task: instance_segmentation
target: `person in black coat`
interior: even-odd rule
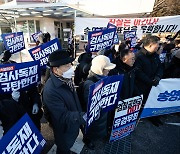
[[[156,86],[160,83],[159,82],[163,75],[163,68],[161,62],[157,53],[155,52],[158,50],[159,46],[159,37],[155,36],[148,36],[144,39],[143,43],[143,47],[140,51],[136,53],[136,56],[135,67],[137,67],[137,71],[136,75],[137,79],[137,85],[140,91],[144,96],[144,101],[146,101],[152,86]]]
[[[74,81],[75,85],[77,85],[78,86],[80,82],[85,81],[89,73],[89,72],[91,65],[92,57],[92,53],[83,53],[79,56],[78,61],[79,63],[76,68],[75,72]]]
[[[159,46],[159,41],[160,41],[159,37],[155,36],[147,36],[143,41],[143,46],[141,50],[136,53],[136,57],[135,66],[137,67],[136,76],[137,86],[141,94],[143,94],[143,105],[144,105],[147,99],[152,86],[157,86],[163,75],[163,67],[159,58],[159,55],[155,52],[158,50]],[[157,126],[162,123],[160,121],[158,118],[156,118],[152,117],[151,120],[152,123]]]
[[[21,90],[19,94],[20,94],[20,96],[18,100],[18,103],[22,104],[22,105],[24,109],[28,114],[38,129],[41,130],[41,125],[40,121],[42,117],[43,113],[42,108],[41,110],[42,105],[41,101],[40,96],[39,94],[36,86],[32,86],[32,87],[25,91],[23,90]]]
[[[16,102],[15,100],[19,99],[20,95],[19,95],[15,98],[14,96],[15,92],[12,92],[12,94],[6,93],[0,94],[0,120],[2,124],[1,124],[3,128],[4,132],[3,135],[5,135],[8,131],[25,113],[25,111],[22,105],[22,104]],[[11,54],[9,50],[5,50],[4,52],[3,50],[3,56],[1,60],[0,61],[0,65],[8,64],[13,63],[15,63],[15,61],[10,60],[11,56]]]
[[[74,58],[70,57],[68,54],[65,50],[59,50],[61,51],[56,51],[50,54],[49,57],[49,63],[51,71],[51,75],[44,87],[43,94],[43,102],[50,116],[54,134],[55,140],[55,142],[57,146],[57,153],[60,154],[68,154],[70,153],[70,149],[73,145],[79,133],[80,127],[81,125],[85,124],[85,120],[83,118],[84,113],[82,111],[78,97],[74,89],[72,78],[74,71],[71,64],[74,60]]]
[[[135,96],[139,95],[138,89],[137,88],[135,84],[135,74],[136,68],[133,67],[135,60],[135,54],[131,51],[128,49],[124,49],[123,51],[122,49],[119,55],[115,60],[113,63],[117,64],[116,65],[115,69],[111,70],[109,74],[109,76],[114,75],[118,75],[123,74],[124,76],[123,81],[122,88],[121,92],[120,97],[122,100]]]

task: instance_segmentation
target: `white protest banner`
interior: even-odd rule
[[[144,118],[148,117],[155,116],[172,113],[179,112],[180,112],[180,78],[172,78],[170,79],[162,79],[157,87],[155,87],[153,86],[151,90],[145,105],[140,118]]]
[[[176,15],[178,16],[174,16],[156,17],[136,18],[90,18],[76,17],[75,20],[75,35],[83,35],[88,34],[88,31],[92,31],[94,29],[92,28],[102,27],[106,27],[108,22],[109,23],[114,24],[117,28],[117,33],[119,33],[123,34],[125,30],[126,31],[135,31],[140,30],[144,33],[154,33],[173,32],[178,32],[176,31],[180,30],[180,22],[179,24],[180,19],[180,15]]]
[[[142,101],[143,99],[143,95],[139,96],[137,96],[132,98],[126,99],[122,101],[119,101],[117,107],[115,111],[115,114],[113,123],[112,130],[110,138],[110,142],[120,139],[128,135],[134,130],[137,120],[140,108],[141,108]]]

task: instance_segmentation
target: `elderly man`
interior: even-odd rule
[[[50,54],[49,59],[49,64],[51,71],[51,75],[47,82],[46,82],[43,93],[43,101],[50,115],[51,120],[54,133],[55,141],[55,142],[57,146],[57,153],[60,154],[66,154],[70,153],[70,149],[73,145],[79,133],[79,131],[80,125],[85,124],[85,122],[83,118],[83,112],[81,112],[81,108],[79,100],[73,86],[72,77],[74,73],[74,71],[71,64],[74,60],[74,58],[69,57],[68,53],[66,51],[62,50],[60,51],[56,51]]]

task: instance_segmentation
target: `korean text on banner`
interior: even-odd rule
[[[180,15],[178,15],[176,16],[155,17],[137,18],[92,18],[76,17],[75,20],[75,34],[77,35],[81,35],[88,34],[89,31],[93,31],[93,28],[104,27],[108,26],[107,25],[107,23],[110,23],[116,26],[117,28],[117,33],[123,34],[126,31],[135,31],[139,30],[142,31],[143,34],[154,33],[155,33],[176,32],[180,30],[180,25],[178,21],[180,20]]]
[[[155,87],[153,86],[151,90],[145,105],[140,118],[144,118],[154,116],[173,113],[180,112],[180,85],[179,87],[180,79],[178,78],[173,78],[169,79],[162,79],[157,87]]]
[[[113,44],[119,44],[119,38],[117,32],[116,32],[114,37],[114,41]],[[108,29],[112,28],[116,28],[116,29],[118,28],[114,25],[110,23],[108,23],[107,28]]]
[[[48,58],[49,54],[50,54],[55,51],[58,50],[62,49],[61,48],[61,46],[59,41],[56,37],[56,39],[54,39],[37,47],[30,49],[29,52],[31,56],[35,61],[39,61],[40,63],[41,68],[42,66],[46,66],[48,62]]]
[[[128,32],[124,32],[124,40],[130,40],[131,42],[131,47],[135,47],[136,45],[136,31],[126,31]]]
[[[136,124],[139,112],[139,110],[140,110],[143,98],[143,95],[139,96],[138,96],[121,101],[118,102],[118,105],[115,111],[115,113],[112,130],[110,138],[110,142],[112,142],[116,140],[120,139],[127,136],[128,135],[135,129]]]
[[[116,32],[116,28],[113,28],[109,29],[105,29],[98,31],[89,32],[88,35],[88,51],[91,52],[97,52],[104,49],[110,49],[114,42],[112,41],[114,41],[114,37]]]
[[[40,78],[39,63],[35,61],[34,62],[16,63],[0,65],[0,93],[10,93],[13,91],[21,90],[21,89],[25,90],[32,86],[37,85],[37,81],[38,83],[40,80]]]
[[[45,146],[46,142],[42,135],[40,133],[38,129],[37,129],[32,121],[28,115],[29,114],[25,114],[3,137],[0,141],[0,153],[3,154],[7,154],[7,153],[11,154],[30,153],[32,154],[33,153],[35,154],[40,153],[44,146]]]
[[[39,32],[32,34],[31,37],[33,38],[34,42],[37,42],[38,40],[38,36],[43,33],[40,31]]]
[[[2,34],[3,41],[7,51],[8,49],[12,54],[20,51],[24,49],[25,49],[25,45],[24,40],[23,32],[19,32],[15,33],[12,33]]]
[[[93,122],[94,120],[98,120],[100,116],[100,113],[101,111],[106,112],[111,110],[114,109],[117,104],[118,100],[119,102],[120,92],[123,80],[123,76],[121,75],[117,75],[119,76],[114,76],[106,77],[102,79],[96,83],[90,86],[90,89],[88,101],[87,121],[86,129],[87,131],[89,127]]]

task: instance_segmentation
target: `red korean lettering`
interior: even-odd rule
[[[130,27],[131,21],[130,19],[125,19],[124,23],[124,27]]]
[[[110,17],[109,22],[110,23],[115,24],[116,20],[115,19],[111,19]]]
[[[116,22],[116,26],[118,27],[122,27],[123,25],[123,19],[117,19]]]
[[[134,19],[134,26],[139,26],[141,22],[141,19]]]

